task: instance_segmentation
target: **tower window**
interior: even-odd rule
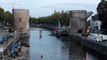
[[[19,22],[21,23],[21,18],[19,18]]]

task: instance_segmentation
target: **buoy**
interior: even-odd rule
[[[41,39],[42,35],[42,30],[41,29],[39,34]]]
[[[41,58],[42,60],[43,56],[41,53]]]

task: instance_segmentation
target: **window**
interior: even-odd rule
[[[19,22],[21,23],[21,18],[19,18]]]

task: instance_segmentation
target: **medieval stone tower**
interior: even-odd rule
[[[85,10],[73,10],[71,11],[70,12],[70,34],[74,34],[81,30],[83,32],[81,33],[86,33],[87,29],[87,11]]]
[[[15,30],[18,32],[20,32],[26,35],[29,35],[29,10],[25,9],[13,9],[12,13],[13,11],[14,22]]]

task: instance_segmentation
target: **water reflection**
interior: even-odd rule
[[[50,35],[53,34],[49,31],[45,29],[37,28],[32,28],[30,31],[30,52],[31,60],[86,60],[88,56],[89,60],[98,60],[90,54],[88,53],[87,55],[86,51],[85,51],[80,43],[74,40],[70,39],[67,37],[59,38],[55,38],[57,37]],[[40,39],[39,35],[41,29],[42,31],[42,36]]]
[[[71,40],[69,44],[71,45],[69,45],[69,49],[70,53],[69,51],[70,56],[70,60],[85,60],[86,52],[82,49],[83,48],[79,46],[82,46],[77,42],[73,40]]]
[[[43,56],[42,60],[69,60],[69,56],[68,51],[64,50],[62,50],[63,43],[57,38],[53,36],[50,36],[51,32],[48,31],[44,29],[42,31],[42,38],[39,37],[39,29],[41,28],[36,28],[34,31],[34,28],[31,32],[30,38],[30,42],[31,50],[30,48],[31,60],[37,59],[35,60],[41,60],[41,55],[43,55]]]
[[[98,60],[98,59],[90,54],[91,53],[86,52],[86,60]]]

